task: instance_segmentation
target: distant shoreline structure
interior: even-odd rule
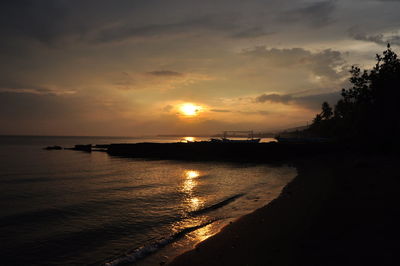
[[[103,138],[116,139],[114,138],[127,139],[131,138],[134,139],[159,138],[173,138],[192,137],[205,138],[218,137],[222,137],[224,133],[200,133],[196,134],[186,133],[155,134],[141,135],[136,135],[126,136],[128,135],[120,136],[116,135],[112,136],[100,135],[64,135],[32,134],[15,134],[5,133],[0,135],[0,137],[21,137],[44,138]],[[265,131],[260,130],[258,131],[254,131],[254,137],[261,138],[273,138],[278,135],[303,130],[309,126],[297,126],[299,127],[284,128]],[[227,137],[247,137],[247,135],[232,134],[228,134]]]

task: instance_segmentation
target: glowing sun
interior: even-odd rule
[[[203,107],[199,106],[190,103],[186,103],[182,105],[181,104],[180,109],[181,113],[186,116],[193,116],[197,115],[202,108]]]

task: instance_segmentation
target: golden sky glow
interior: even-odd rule
[[[363,68],[370,68],[375,62],[374,55],[384,50],[387,42],[391,42],[394,51],[399,52],[400,30],[398,20],[400,1],[374,1],[360,9],[361,1],[299,0],[261,0],[145,1],[100,1],[95,5],[92,0],[75,1],[33,1],[29,6],[20,1],[3,1],[0,10],[3,20],[1,27],[0,66],[2,77],[0,84],[0,134],[43,135],[63,135],[140,136],[164,134],[215,134],[225,130],[250,130],[266,132],[306,125],[319,112],[322,101],[335,102],[340,96],[340,90],[348,86],[349,66],[356,64]],[[376,16],[376,9],[386,16]]]

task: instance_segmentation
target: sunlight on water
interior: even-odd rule
[[[190,193],[196,186],[197,185],[197,181],[193,179],[189,178],[184,180],[182,186],[181,185],[181,190],[186,193]]]
[[[191,179],[196,178],[200,176],[200,172],[195,170],[185,170],[184,174],[187,179]]]
[[[197,197],[194,197],[190,199],[190,204],[189,202],[191,209],[195,210],[202,206],[204,204],[202,204],[204,201]]]
[[[200,176],[200,172],[199,171],[191,170],[185,170],[183,175],[185,179],[183,182],[182,186],[182,190],[190,195],[193,189],[197,186],[197,182],[198,181],[194,180]]]
[[[197,183],[195,180],[191,179],[188,179],[184,181],[182,188],[183,191],[186,192],[190,193],[195,187]]]
[[[181,191],[185,193],[185,197],[183,203],[185,206],[184,205],[184,209],[188,211],[194,211],[198,209],[204,205],[204,200],[199,197],[193,195],[193,192],[197,185],[198,185],[197,178],[200,177],[200,172],[196,170],[184,170],[183,174],[184,180],[181,187]]]
[[[196,189],[199,184],[198,180],[201,176],[202,173],[200,171],[192,169],[184,170],[182,175],[184,179],[183,184],[182,182],[181,190],[185,195],[183,202],[183,209],[189,212],[197,211],[205,206],[205,201],[202,197],[196,196]],[[172,231],[176,232],[180,232],[186,228],[197,226],[209,222],[210,217],[204,216],[198,217],[190,217],[182,221],[177,222],[172,225]],[[191,242],[197,243],[202,241],[215,234],[215,230],[212,230],[212,223],[195,231],[187,235]]]
[[[206,162],[158,161],[112,157],[105,153],[84,153],[65,150],[53,152],[42,150],[43,146],[57,144],[67,147],[75,143],[89,143],[126,142],[128,140],[75,138],[18,138],[15,145],[1,146],[0,156],[3,160],[0,173],[0,221],[4,230],[2,238],[9,243],[4,260],[22,262],[14,265],[84,265],[95,263],[109,262],[132,253],[138,255],[142,251],[158,251],[142,258],[134,265],[141,266],[158,265],[164,256],[171,258],[183,251],[193,248],[197,243],[215,234],[230,221],[264,205],[278,195],[282,187],[294,177],[297,170],[286,166],[277,167],[265,165]],[[32,249],[25,248],[40,241],[44,243]],[[19,255],[20,250],[24,250],[24,258]],[[143,246],[139,253],[134,251]],[[60,252],[54,252],[54,245]],[[203,140],[201,137],[192,140]]]
[[[190,235],[187,237],[192,238],[192,241],[197,243],[205,240],[215,234],[215,228],[213,231],[213,224],[210,224],[195,231]]]

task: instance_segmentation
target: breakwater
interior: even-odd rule
[[[169,159],[188,160],[223,161],[239,161],[264,162],[279,161],[329,153],[336,150],[336,146],[331,143],[239,143],[223,143],[201,142],[196,142],[192,143],[147,143],[125,144],[110,144],[107,150],[109,155],[139,158]]]

